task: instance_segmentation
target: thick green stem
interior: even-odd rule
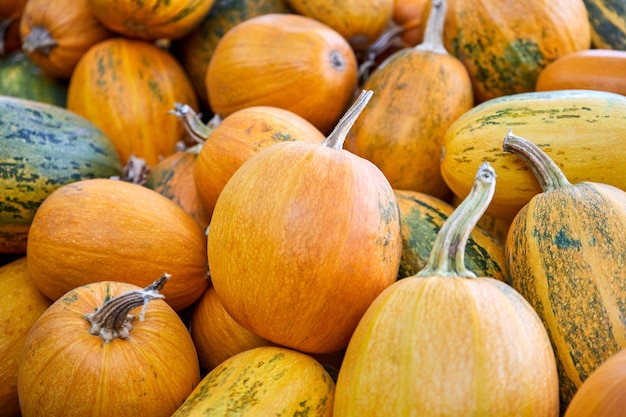
[[[135,316],[129,313],[132,309],[144,305],[140,317],[140,321],[143,321],[146,306],[150,300],[165,298],[159,292],[170,278],[169,274],[165,273],[150,285],[140,290],[134,290],[126,292],[109,300],[93,313],[87,314],[84,317],[91,325],[90,333],[101,337],[105,343],[110,343],[114,338],[128,339]]]
[[[204,124],[201,119],[201,116],[197,113],[188,105],[175,102],[174,109],[169,111],[170,114],[174,114],[182,122],[184,127],[194,142],[198,144],[203,144],[216,127],[221,121],[220,115],[216,115],[210,120],[208,124]]]
[[[478,169],[473,186],[469,194],[453,212],[444,223],[436,238],[429,258],[425,266],[416,276],[422,277],[437,276],[462,277],[472,278],[476,276],[473,272],[467,269],[464,262],[465,248],[470,235],[477,223],[488,207],[494,194],[496,182],[496,175],[494,170],[486,161]]]
[[[22,39],[22,49],[27,52],[30,53],[37,51],[47,56],[49,56],[53,48],[57,46],[58,42],[54,39],[46,28],[42,26],[38,26],[32,28],[30,33]]]
[[[541,187],[544,192],[571,185],[563,172],[559,167],[554,160],[549,157],[540,147],[526,139],[515,135],[509,130],[503,141],[503,151],[513,153],[522,159],[528,165],[539,182]]]
[[[436,53],[447,55],[449,54],[444,45],[443,41],[444,25],[447,6],[446,0],[432,0],[432,5],[425,29],[423,42],[416,46],[415,47],[416,50],[425,51],[430,51]]]
[[[373,91],[369,90],[363,90],[341,118],[332,131],[322,144],[325,146],[335,149],[342,149],[348,133],[371,98]]]

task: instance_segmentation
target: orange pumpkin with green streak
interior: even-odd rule
[[[309,355],[282,347],[267,346],[249,349],[226,360],[206,375],[172,417],[228,416],[232,415],[267,416],[290,416],[331,417],[332,413],[335,383],[322,365]]]
[[[454,212],[454,207],[444,201],[430,195],[404,190],[395,190],[398,201],[402,231],[401,231],[403,246],[398,278],[403,278],[415,275],[425,266],[432,249],[437,234],[447,219]],[[477,225],[472,231],[465,248],[465,262],[468,269],[477,275],[491,277],[502,281],[506,281],[506,263],[504,253],[504,245]]]
[[[480,102],[496,97],[533,90],[539,71],[549,63],[560,56],[579,50],[589,48],[591,44],[590,25],[583,0],[575,0],[564,2],[556,2],[552,0],[533,0],[529,2],[512,2],[473,0],[448,0],[449,5],[445,23],[444,40],[447,49],[461,60],[469,71],[472,80],[476,102]],[[424,13],[425,17],[430,13]]]
[[[91,121],[105,132],[115,144],[124,165],[131,155],[144,159],[151,168],[161,158],[175,152],[177,142],[186,139],[185,130],[175,117],[168,114],[176,102],[184,103],[193,108],[198,108],[198,100],[189,78],[180,64],[169,52],[147,42],[118,37],[98,43],[84,54],[72,74],[68,89],[67,108]]]
[[[538,179],[543,191],[522,208],[513,221],[505,247],[509,283],[527,299],[539,315],[548,331],[557,359],[562,412],[566,408],[576,392],[593,371],[612,355],[626,346],[626,279],[626,192],[609,185],[590,181],[570,183],[558,166],[545,152],[528,140],[509,133],[505,138],[504,150],[513,153],[527,164]]]
[[[218,42],[230,28],[243,21],[259,15],[271,13],[284,13],[288,11],[285,0],[217,0],[201,23],[188,34],[174,42],[173,49],[187,72],[199,98],[204,104],[208,104],[208,96],[205,83],[205,76],[210,60]]]

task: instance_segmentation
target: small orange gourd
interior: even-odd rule
[[[69,79],[75,67],[82,56],[89,48],[97,43],[114,36],[113,32],[106,28],[93,14],[88,0],[28,0],[20,21],[20,33],[22,48],[32,61],[46,73],[57,78]]]
[[[17,383],[22,417],[46,416],[51,417],[107,416],[126,417],[144,415],[154,417],[169,417],[200,381],[200,370],[194,345],[182,320],[162,298],[161,289],[170,277],[165,274],[145,288],[121,282],[111,281],[95,282],[69,291],[52,304],[37,320],[28,333],[20,358]]]
[[[213,53],[205,78],[210,106],[213,112],[225,117],[242,108],[261,105],[277,107],[289,110],[308,120],[326,135],[330,132],[352,99],[354,90],[357,86],[357,60],[354,52],[347,41],[334,29],[310,17],[286,13],[270,13],[248,19],[232,28],[222,37]]]
[[[186,136],[184,128],[173,115],[167,115],[177,102],[185,103],[192,108],[198,108],[198,100],[189,78],[180,64],[171,53],[148,42],[118,37],[100,42],[85,53],[77,65],[69,83],[67,102],[67,108],[91,121],[105,132],[115,144],[123,164],[127,163],[131,155],[144,159],[149,167],[155,166],[159,159],[175,152],[177,142],[185,140]]]
[[[341,148],[345,135],[369,98],[372,92],[363,92],[323,143],[288,141],[270,146],[251,157],[235,172],[222,191],[215,206],[208,236],[208,255],[213,285],[226,310],[243,327],[276,344],[311,353],[330,353],[344,348],[365,309],[380,292],[396,280],[401,252],[400,222],[397,200],[389,183],[380,170],[370,162]]]
[[[167,302],[177,311],[181,311],[195,302],[208,286],[207,271],[206,238],[204,232],[187,212],[171,200],[155,191],[140,185],[118,180],[107,179],[80,180],[59,188],[49,195],[36,212],[27,238],[27,254],[29,274],[39,289],[54,301],[73,288],[100,280],[117,280],[141,286],[148,285],[147,278],[167,272],[173,276],[164,291]]]
[[[29,330],[42,313],[51,305],[52,301],[43,295],[38,289],[28,274],[25,257],[22,256],[0,267],[0,292],[2,301],[0,305],[0,417],[20,417],[20,409],[17,388],[17,377],[20,355]]]
[[[202,123],[198,114],[188,106],[177,106],[175,113],[192,137],[202,143],[193,170],[195,184],[199,199],[207,211],[210,219],[219,196],[225,185],[238,168],[249,158],[263,149],[281,142],[297,140],[320,143],[325,139],[324,135],[314,126],[305,119],[290,111],[270,106],[254,106],[238,110],[211,126]]]
[[[447,129],[456,119],[471,108],[474,104],[471,82],[467,71],[461,62],[445,50],[442,39],[446,2],[442,0],[435,0],[435,11],[430,15],[424,40],[420,45],[395,52],[372,73],[364,84],[364,88],[374,92],[371,103],[363,112],[346,138],[345,149],[369,160],[379,167],[395,189],[411,190],[442,198],[446,197],[450,191],[443,179],[440,170],[440,159],[442,142]]]

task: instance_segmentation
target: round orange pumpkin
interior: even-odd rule
[[[155,0],[89,0],[91,10],[96,17],[106,26],[117,33],[130,38],[138,38],[146,40],[173,39],[180,38],[197,26],[213,6],[214,0],[171,0],[167,1]]]
[[[180,318],[162,298],[160,290],[169,277],[164,275],[155,282],[143,289],[135,285],[109,281],[92,283],[72,290],[62,296],[41,315],[29,331],[21,354],[17,381],[22,417],[47,416],[83,417],[136,416],[169,417],[200,381],[200,370],[194,345],[186,327]]]
[[[44,72],[52,76],[65,79],[69,78],[81,57],[92,46],[99,42],[112,37],[114,33],[107,29],[93,14],[88,0],[28,0],[20,21],[20,35],[22,43],[22,48],[31,60]]]
[[[398,204],[393,190],[381,171],[370,162],[342,149],[345,134],[371,95],[370,91],[361,96],[323,143],[289,141],[270,146],[251,157],[235,172],[222,191],[215,207],[208,235],[208,255],[213,285],[226,310],[243,327],[276,344],[311,353],[325,353],[337,351],[345,347],[363,312],[377,295],[396,280],[402,248]]]
[[[52,301],[43,295],[38,289],[30,277],[26,265],[26,258],[22,256],[0,267],[0,292],[2,300],[0,304],[0,417],[20,417],[20,411],[17,388],[17,375],[20,355],[29,330],[42,313],[51,305]]]
[[[329,133],[353,98],[353,92],[357,85],[357,60],[353,50],[345,39],[330,27],[312,18],[295,14],[270,13],[248,19],[229,30],[218,43],[209,64],[205,79],[211,110],[224,117],[242,108],[261,105],[278,107],[289,110],[308,120],[325,134]]]
[[[28,272],[39,289],[54,301],[69,290],[95,281],[114,280],[146,286],[153,277],[167,272],[173,276],[164,291],[167,302],[178,312],[194,303],[208,286],[207,271],[206,238],[204,232],[187,212],[168,198],[141,185],[110,179],[95,179],[78,181],[56,189],[40,206],[34,217],[27,240]]]
[[[189,107],[198,108],[198,101],[189,78],[180,64],[169,52],[147,42],[118,37],[98,43],[87,51],[76,66],[69,83],[67,102],[68,109],[86,118],[102,129],[115,144],[123,164],[127,163],[131,155],[144,159],[149,167],[155,166],[159,159],[175,152],[177,142],[185,139],[186,135],[183,127],[174,116],[167,114],[177,102],[186,103]]]

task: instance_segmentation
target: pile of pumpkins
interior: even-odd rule
[[[626,402],[626,70],[626,5],[616,0],[534,0],[527,2],[456,0],[147,0],[7,0],[0,9],[0,417],[113,416],[516,416],[577,417],[622,415]]]

